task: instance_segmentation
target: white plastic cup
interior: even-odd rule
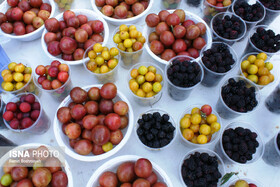
[[[261,0],[256,0],[259,2],[265,7],[266,12],[266,16],[265,17],[261,23],[261,25],[268,25],[275,20],[278,15],[280,14],[280,10],[273,10],[267,7],[266,7],[262,4]]]
[[[234,49],[229,45],[227,43],[221,42],[213,42],[211,47],[205,46],[201,51],[201,60],[200,60],[204,70],[204,77],[201,83],[203,85],[207,87],[212,87],[218,85],[221,80],[225,75],[230,73],[234,68],[237,63],[238,58],[236,53]],[[214,46],[221,45],[219,44],[223,44],[227,46],[229,50],[232,55],[235,62],[232,66],[230,70],[224,73],[221,73],[215,72],[211,70],[205,66],[202,60],[203,54],[203,52]]]
[[[237,16],[232,13],[228,12],[222,12],[217,14],[211,19],[211,21],[210,25],[213,33],[213,40],[216,41],[221,41],[225,43],[226,43],[231,46],[236,42],[237,42],[241,40],[245,37],[247,30],[246,23],[241,18]],[[218,35],[214,29],[214,25],[213,25],[217,18],[225,18],[223,17],[228,16],[232,17],[232,16],[236,17],[241,21],[241,25],[240,25],[242,33],[240,33],[238,38],[234,39],[228,39],[223,37],[219,35]]]
[[[206,153],[210,156],[216,156],[218,163],[218,169],[222,176],[224,176],[225,172],[225,168],[223,160],[222,160],[218,154],[213,151],[209,149],[203,148],[196,148],[198,149],[194,149],[190,151],[184,156],[179,165],[179,173],[180,179],[182,186],[187,186],[184,181],[183,179],[182,172],[182,168],[183,164],[186,159],[191,158],[189,157],[197,152],[200,153]],[[218,182],[217,185],[220,183],[222,177],[221,177]]]
[[[214,147],[220,138],[221,136],[221,132],[223,128],[221,119],[217,112],[212,108],[212,114],[215,114],[217,117],[217,122],[220,123],[221,127],[219,131],[214,133],[211,138],[210,142],[209,142],[205,144],[197,144],[193,143],[190,141],[184,138],[182,133],[181,130],[180,125],[180,121],[184,116],[186,114],[191,114],[191,110],[196,107],[200,108],[204,105],[202,104],[195,104],[197,105],[192,105],[188,107],[187,108],[179,117],[177,122],[177,126],[178,134],[180,134],[180,138],[184,144],[188,147],[193,148],[205,148],[210,149],[214,148]]]
[[[280,92],[280,85],[277,85],[277,86],[270,95],[266,98],[265,103],[266,108],[271,112],[275,113],[280,114],[280,96],[279,98]]]
[[[128,71],[128,75],[127,77],[128,83],[127,83],[129,91],[133,97],[134,101],[138,103],[137,104],[144,106],[151,106],[158,102],[161,99],[163,92],[165,81],[164,73],[162,69],[158,66],[152,63],[138,63],[131,67],[132,68]],[[137,69],[141,66],[146,66],[146,67],[150,66],[154,66],[156,69],[157,71],[155,72],[159,74],[162,76],[162,80],[161,83],[162,87],[161,91],[155,94],[154,96],[150,97],[140,97],[136,95],[136,94],[131,91],[129,84],[129,80],[132,79],[130,73],[133,69]]]
[[[239,177],[237,178],[236,178],[232,180],[231,180],[227,183],[228,185],[226,186],[234,186],[237,181],[239,180],[243,180],[245,181],[249,184],[254,184],[258,187],[262,187],[264,185],[262,184],[258,181],[257,180],[246,177]]]
[[[36,121],[29,127],[25,129],[12,129],[9,124],[5,119],[4,122],[4,123],[8,129],[14,132],[21,133],[26,133],[38,135],[39,134],[43,134],[49,129],[50,125],[50,121],[43,108],[43,106],[39,98],[34,94],[33,94],[35,97],[35,101],[40,103],[40,114]],[[19,101],[21,96],[31,94],[27,92],[28,93],[24,93],[18,94],[6,103],[11,102],[15,102]],[[6,110],[6,107],[3,112],[4,114]]]
[[[277,144],[277,137],[280,136],[280,131],[278,131],[265,145],[265,150],[263,156],[263,160],[268,164],[276,167],[279,166],[280,166],[280,152],[279,148]]]
[[[256,111],[256,110],[260,104],[260,92],[258,87],[253,84],[253,82],[243,77],[239,76],[234,76],[224,79],[224,80],[221,85],[219,91],[219,98],[216,105],[216,110],[217,112],[222,118],[227,119],[232,119],[238,117],[238,116],[248,114],[253,112]],[[245,81],[246,87],[255,87],[255,88],[256,99],[258,102],[257,106],[251,111],[245,112],[238,112],[234,110],[233,110],[227,106],[222,97],[222,87],[226,85],[228,85],[228,80],[231,78],[232,78],[236,81],[243,80]]]
[[[162,11],[164,9],[177,9],[179,6],[180,8],[181,0],[176,0],[172,1],[166,0],[161,0],[161,7]]]
[[[241,122],[233,122],[229,124],[225,127],[223,131],[220,139],[218,144],[217,144],[215,148],[215,152],[220,155],[223,160],[225,164],[230,164],[245,165],[254,163],[262,157],[264,152],[264,146],[263,141],[260,134],[251,124],[245,122]],[[257,134],[257,138],[256,139],[259,144],[260,145],[256,148],[256,152],[252,155],[252,159],[247,161],[246,163],[240,163],[235,161],[228,156],[224,150],[222,142],[224,131],[231,128],[234,129],[235,129],[238,127],[242,127],[246,129],[248,129],[252,132],[254,132]]]
[[[187,97],[191,94],[192,90],[200,84],[203,79],[204,75],[204,73],[202,65],[198,62],[194,60],[194,58],[184,55],[180,55],[171,59],[168,64],[165,68],[165,74],[166,78],[168,85],[167,83],[168,92],[172,99],[179,101],[187,99]],[[169,80],[167,72],[169,68],[173,63],[176,60],[184,61],[187,60],[193,62],[191,63],[196,63],[199,65],[201,72],[200,70],[201,80],[197,84],[191,87],[180,87],[175,85]]]
[[[139,125],[136,121],[135,130],[135,136],[136,136],[139,143],[143,145],[143,146],[149,150],[154,151],[158,151],[166,149],[171,146],[171,145],[175,140],[177,133],[175,121],[173,120],[172,116],[165,111],[161,109],[150,109],[148,110],[143,113],[139,115],[138,119],[141,119],[142,117],[142,115],[147,114],[152,114],[156,112],[159,112],[162,117],[163,114],[167,114],[169,117],[170,118],[169,121],[175,128],[174,132],[173,133],[173,138],[168,144],[164,146],[159,148],[155,148],[149,147],[150,146],[144,144],[140,139],[137,133],[138,127],[139,129]]]

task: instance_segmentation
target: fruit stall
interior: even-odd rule
[[[55,159],[38,157],[43,163],[35,163],[32,169],[18,166],[8,167],[4,165],[9,157],[1,154],[0,186],[81,186],[162,187],[198,186],[275,187],[280,186],[280,136],[279,121],[280,105],[279,92],[280,30],[277,25],[280,21],[280,1],[254,0],[142,0],[138,2],[131,0],[34,0],[26,1],[8,0],[0,4],[0,31],[1,107],[0,134],[16,145],[18,149],[26,151],[35,150],[46,150],[61,149],[63,156]],[[40,175],[45,176],[46,180],[39,180]]]

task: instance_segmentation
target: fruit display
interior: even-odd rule
[[[45,21],[50,17],[52,11],[52,7],[49,3],[45,3],[41,0],[32,0],[28,1],[22,0],[7,0],[7,4],[11,7],[5,12],[5,14],[1,12],[0,15],[0,25],[2,31],[7,34],[13,34],[17,36],[22,35],[28,34],[33,32],[39,28],[44,25]]]
[[[165,9],[176,9],[179,5],[181,2],[181,0],[176,0],[172,1],[166,0],[162,0],[162,4]]]
[[[256,153],[258,146],[259,148],[259,143],[257,139],[258,135],[254,132],[247,128],[240,127],[243,125],[241,123],[240,126],[235,128],[229,128],[225,130],[222,136],[222,146],[225,153],[231,159],[236,162],[243,164],[252,160],[255,153]]]
[[[218,185],[218,181],[222,176],[221,171],[219,167],[220,161],[217,156],[213,156],[206,152],[193,152],[185,158],[181,166],[180,173],[183,181],[185,185],[190,186],[206,186],[213,187]]]
[[[259,187],[253,183],[250,183],[245,180],[240,179],[238,180],[233,184],[235,185],[231,185],[228,187]]]
[[[250,4],[246,1],[236,1],[233,6],[233,10],[235,14],[239,16],[244,20],[250,22],[255,22],[259,21],[264,17],[265,11],[263,6],[258,2],[257,2],[254,4]]]
[[[273,10],[280,10],[280,2],[276,0],[260,0],[260,1],[265,7],[270,9]]]
[[[246,77],[246,78],[259,85],[261,85],[265,86],[274,81],[274,75],[270,72],[273,68],[273,64],[270,62],[266,62],[267,58],[267,54],[262,52],[263,53],[252,53],[245,56],[247,57],[244,57],[241,63],[241,65],[242,75]]]
[[[119,101],[114,102],[113,100],[116,96],[117,92],[117,87],[112,83],[105,83],[100,89],[97,87],[93,87],[86,91],[79,87],[76,87],[71,90],[70,95],[72,102],[67,106],[62,107],[57,110],[57,118],[62,125],[61,126],[63,132],[69,139],[69,143],[76,153],[83,155],[90,155],[88,154],[99,155],[111,150],[123,140],[124,132],[128,124],[128,118],[127,114],[129,110],[127,102]]]
[[[219,121],[218,116],[213,113],[212,112],[212,108],[210,105],[204,104],[206,105],[201,106],[201,108],[197,107],[195,107],[191,109],[191,113],[186,113],[180,120],[180,132],[182,137],[186,140],[192,143],[197,144],[206,144],[210,142],[211,140],[213,143],[213,137],[211,136],[216,136],[215,139],[216,139],[218,133],[221,127],[220,123],[217,121]]]
[[[69,77],[69,71],[70,73],[69,67],[67,64],[59,62],[60,61],[55,60],[51,62],[51,65],[44,66],[42,65],[38,65],[35,70],[35,73],[39,76],[37,80],[37,82],[41,85],[43,89],[48,90],[56,90],[62,87],[68,81]]]
[[[221,95],[224,102],[228,107],[234,111],[242,113],[245,113],[253,110],[258,104],[257,96],[256,96],[258,91],[254,86],[246,85],[247,83],[243,80],[237,80],[237,82],[234,78],[230,78],[227,82],[227,84],[222,87],[221,91]]]
[[[72,4],[74,0],[54,0],[57,5],[58,5],[60,12],[63,12],[70,9]]]
[[[116,169],[102,172],[98,179],[98,184],[101,186],[107,186],[116,187],[120,185],[121,187],[132,186],[136,187],[139,186],[163,187],[167,187],[166,183],[160,181],[160,177],[154,170],[153,165],[149,159],[145,158],[140,158],[135,161],[127,161],[123,162],[116,167]]]
[[[86,66],[88,70],[96,74],[104,74],[109,72],[116,68],[119,62],[118,58],[119,52],[119,50],[115,47],[110,48],[110,49],[107,47],[103,47],[102,44],[98,43],[96,43],[87,50],[87,56],[88,56],[90,60],[86,62]]]
[[[3,81],[1,85],[2,89],[5,91],[14,92],[12,91],[20,90],[27,85],[31,81],[32,77],[32,68],[27,65],[25,65],[22,63],[10,62],[6,67],[2,68],[1,75],[3,77],[1,77]]]
[[[63,13],[63,18],[59,19],[53,18],[46,20],[45,26],[47,31],[43,37],[44,39],[45,45],[47,45],[47,49],[48,53],[55,57],[61,55],[62,60],[71,61],[75,61],[83,59],[84,53],[86,49],[95,43],[99,42],[103,42],[105,33],[104,32],[104,25],[102,21],[98,20],[89,20],[88,16],[81,13],[75,13],[75,11],[68,10]]]
[[[156,55],[160,56],[161,59],[168,61],[172,58],[178,55],[187,55],[195,58],[199,58],[199,51],[206,45],[205,34],[207,32],[207,28],[205,24],[196,20],[186,19],[187,16],[184,10],[180,9],[176,9],[173,13],[166,10],[162,10],[157,14],[152,13],[147,16],[145,20],[148,27],[153,28],[151,33],[148,33],[149,35],[150,50]]]
[[[161,92],[163,84],[163,77],[162,73],[159,68],[155,68],[157,67],[153,65],[148,66],[139,64],[139,65],[134,66],[130,71],[130,75],[129,86],[130,89],[133,93],[134,94],[139,97],[144,97],[149,98],[154,96]]]
[[[150,1],[148,0],[125,0],[121,1],[115,0],[94,0],[95,2],[95,6],[97,6],[102,14],[106,16],[111,17],[117,19],[126,19],[131,18],[135,16],[137,16],[141,14],[146,10],[149,5]]]
[[[164,111],[152,110],[154,111],[149,111],[141,116],[138,120],[137,122],[138,126],[136,131],[138,136],[138,137],[143,144],[150,148],[162,148],[168,145],[172,141],[175,136],[175,128],[173,123],[174,123],[168,114],[167,115]]]
[[[255,31],[253,35],[251,36],[250,40],[252,43],[256,48],[265,52],[274,53],[278,52],[280,48],[280,34],[274,34],[276,33],[272,30],[268,28],[265,28],[261,26],[258,26]]]
[[[18,157],[16,160],[21,160],[19,164],[12,163],[8,160],[4,163],[3,168],[4,173],[1,177],[1,182],[0,186],[21,187],[37,187],[41,186],[60,187],[67,187],[69,182],[67,173],[64,169],[63,165],[58,157],[50,156],[52,150],[50,150],[45,146],[33,147],[29,149],[21,150],[25,155],[23,158]],[[41,151],[44,151],[44,156],[37,154]],[[35,163],[25,163],[29,161],[33,161]],[[26,159],[26,162],[22,161]]]

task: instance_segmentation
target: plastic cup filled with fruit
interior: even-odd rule
[[[16,62],[12,62],[3,67],[0,71],[1,73],[0,79],[1,85],[0,90],[7,93],[16,94],[24,92],[31,92],[36,94],[40,94],[38,89],[35,85],[32,79],[33,79],[33,75],[31,65],[23,60],[19,60],[19,63]]]
[[[203,79],[204,75],[204,73],[202,65],[198,62],[197,62],[191,57],[183,55],[182,55],[174,57],[170,60],[168,65],[165,68],[165,74],[167,82],[168,92],[172,99],[180,101],[180,100],[184,100],[189,96],[193,89],[199,85]]]
[[[138,104],[143,105],[152,105],[159,101],[162,95],[164,86],[164,73],[162,69],[156,65],[155,64],[147,63],[139,63],[135,65],[129,70],[129,71],[127,79],[128,79],[128,88],[129,88],[134,99]]]
[[[256,110],[260,104],[260,93],[259,89],[253,82],[246,78],[242,76],[233,76],[235,77],[225,78],[222,82],[219,91],[219,98],[216,105],[216,110],[221,117],[225,119],[230,119],[235,118],[241,115],[248,114],[256,111]]]
[[[203,19],[206,23],[210,24],[211,21],[215,15],[222,12],[226,12],[232,5],[232,0],[204,0],[203,7],[203,15],[204,13]]]
[[[265,101],[265,105],[267,109],[271,112],[278,114],[280,113],[280,96],[279,98],[280,90],[280,86],[279,83],[266,99]]]
[[[161,0],[162,9],[175,9],[179,7],[180,6],[181,0],[176,0],[172,1],[168,0]]]
[[[43,109],[42,104],[38,97],[35,95],[31,93],[25,92],[27,93],[16,94],[18,95],[14,97],[9,100],[6,105],[3,112],[3,116],[4,122],[7,128],[14,132],[36,134],[42,134],[46,132],[49,128],[50,124],[50,121],[48,117]]]
[[[4,169],[0,171],[1,182],[0,183],[1,186],[40,186],[56,186],[73,187],[73,180],[69,165],[67,161],[64,157],[62,152],[56,148],[52,147],[42,144],[34,143],[21,145],[9,151],[17,153],[22,153],[25,155],[23,157],[17,156],[11,156],[10,152],[8,152],[1,158],[0,162],[0,166]],[[11,160],[20,162],[17,164],[11,161]]]
[[[212,42],[212,34],[210,29],[208,26],[200,17],[193,13],[185,11],[182,9],[178,9],[174,10],[163,10],[158,13],[152,13],[147,16],[145,20],[146,24],[143,31],[145,35],[148,40],[148,45],[146,45],[146,51],[150,54],[152,58],[161,63],[167,65],[169,60],[174,57],[178,55],[185,55],[190,56],[196,59],[199,58],[199,53],[201,49],[205,46],[210,46]]]
[[[72,4],[74,0],[54,0],[54,1],[58,7],[59,11],[62,12],[66,11],[67,10],[71,9]]]
[[[61,101],[69,94],[72,87],[71,74],[71,70],[69,65],[65,63],[62,63],[56,60],[53,60],[50,65],[45,65],[47,66],[41,65],[37,66],[35,70],[36,75],[33,78],[36,85],[43,92],[45,92],[51,95],[56,99],[60,101]]]
[[[135,133],[138,138],[140,144],[145,145],[143,146],[149,150],[156,151],[165,149],[171,145],[174,141],[176,137],[177,132],[175,126],[175,122],[171,116],[165,111],[160,109],[151,109],[141,114],[138,118],[135,130]]]
[[[178,126],[177,128],[181,138],[186,145],[192,147],[196,147],[213,148],[218,141],[221,135],[221,129],[222,127],[220,118],[216,111],[213,110],[211,106],[207,104],[203,105],[193,105],[187,108],[182,114],[179,118],[178,122]]]
[[[211,21],[210,25],[214,36],[213,35],[213,40],[220,41],[224,42],[230,45],[232,45],[236,42],[241,40],[245,37],[247,30],[246,24],[244,20],[243,20],[238,16],[234,15],[233,13],[227,12],[223,13],[223,12],[215,15]]]
[[[280,166],[280,131],[278,131],[265,145],[265,149],[263,157],[263,160],[268,164],[274,166]]]
[[[91,74],[98,79],[99,82],[104,83],[111,82],[115,82],[117,78],[119,63],[119,51],[116,47],[112,47],[112,48],[104,46],[103,47],[101,43],[96,43],[91,46],[85,51],[84,55],[84,59],[88,59],[89,57],[89,60],[85,60],[83,64],[84,64],[85,69]]]
[[[233,13],[238,16],[242,18],[245,22],[247,27],[247,31],[248,31],[253,27],[259,23],[263,20],[266,14],[265,8],[259,1],[243,0],[238,0],[234,1],[232,6],[231,7]]]
[[[143,49],[146,42],[146,38],[142,35],[142,30],[140,26],[136,25],[127,25],[123,24],[121,25],[115,29],[113,36],[113,40],[119,50],[121,58],[121,62],[122,67],[127,68],[127,69],[139,62],[139,60],[143,52]]]
[[[229,187],[260,187],[264,185],[254,179],[247,178],[243,177],[240,178],[232,180],[227,183]]]
[[[108,180],[112,186],[117,186],[119,183],[122,186],[141,186],[170,187],[174,187],[169,177],[164,170],[163,170],[155,163],[149,159],[140,157],[135,155],[125,155],[123,156],[119,156],[110,160],[106,162],[97,169],[93,174],[88,182],[86,187],[101,186],[106,186]]]
[[[237,122],[239,121],[228,124],[224,129],[221,137],[218,144],[216,145],[215,150],[221,157],[224,160],[225,164],[236,164],[240,165],[251,164],[255,162],[261,158],[264,152],[264,148],[263,141],[259,133],[252,125],[245,122]]]
[[[245,77],[251,81],[260,89],[264,88],[265,87],[274,83],[277,78],[273,77],[278,75],[276,68],[277,67],[273,68],[273,64],[267,56],[266,53],[261,52],[261,53],[254,52],[252,53],[247,54],[241,58],[240,63],[239,70],[241,75]]]
[[[218,154],[213,151],[209,149],[199,148],[193,150],[188,152],[183,158],[178,167],[181,184],[184,186],[197,186],[201,185],[204,186],[218,186],[222,177],[225,173],[225,167],[223,161]],[[202,169],[204,166],[208,166],[209,170],[212,172],[208,172],[208,170]],[[205,180],[205,179],[206,174],[209,178],[209,180]],[[199,167],[201,163],[204,164],[200,167]],[[195,176],[195,178],[193,177],[191,176]]]
[[[59,145],[65,147],[65,152],[71,157],[77,160],[86,161],[97,161],[108,158],[118,152],[125,144],[128,140],[133,129],[133,113],[132,108],[125,96],[118,90],[115,84],[111,83],[107,83],[103,85],[94,85],[81,88],[79,86],[72,89],[69,96],[64,99],[58,108],[55,116],[53,130]]]
[[[203,67],[204,71],[204,77],[201,83],[203,85],[207,87],[209,87],[216,86],[224,76],[232,71],[237,63],[237,59],[238,59],[237,55],[235,51],[232,47],[225,43],[221,42],[213,42],[211,46],[209,47],[204,47],[201,51],[201,63]]]
[[[277,28],[265,25],[257,25],[250,31],[249,36],[249,40],[247,44],[247,46],[244,50],[244,54],[246,54],[252,52],[262,52],[267,54],[267,56],[272,56],[275,54],[279,54],[280,46],[280,35],[278,31],[278,33],[274,32],[277,31]]]
[[[280,13],[280,2],[276,0],[273,1],[269,0],[257,0],[265,7],[266,11],[266,15],[264,19],[261,23],[263,25],[268,25],[275,20],[275,19]]]

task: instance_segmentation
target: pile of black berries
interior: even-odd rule
[[[280,151],[280,132],[277,137],[277,145]]]
[[[203,153],[195,152],[195,153],[191,155],[188,159],[184,160],[181,170],[182,177],[185,183],[188,187],[199,187],[197,186],[206,187],[216,187],[218,182],[219,178],[223,177],[222,176],[218,169],[218,160],[216,156],[211,156],[207,153]]]
[[[175,59],[174,61],[173,59],[172,65],[168,68],[167,73],[168,79],[175,85],[181,87],[191,87],[195,85],[201,81],[202,76],[202,72],[200,67],[197,62],[192,62],[187,60],[181,61],[177,59]]]
[[[241,127],[238,127],[234,129],[231,128],[226,130],[225,131],[222,138],[222,143],[225,153],[233,160],[240,163],[245,163],[248,161],[252,160],[252,156],[256,151],[256,149],[259,145],[258,141],[256,140],[257,136],[257,134],[248,129],[245,129]]]
[[[258,48],[266,52],[270,52],[273,53],[279,51],[280,47],[280,34],[278,34],[276,35],[271,29],[265,30],[264,28],[260,27],[259,27],[250,39],[251,39],[251,42]]]
[[[239,16],[244,20],[254,22],[259,20],[263,17],[264,13],[264,8],[258,3],[251,5],[246,1],[236,1],[234,8],[235,13]]]
[[[224,73],[230,70],[235,62],[231,53],[227,45],[220,43],[221,44],[216,44],[214,45],[209,49],[203,52],[203,54],[202,61],[207,68],[214,72],[220,73]]]
[[[224,18],[219,17],[215,17],[217,18],[213,20],[213,28],[216,33],[220,36],[227,39],[237,39],[241,35],[244,30],[242,21],[238,17],[233,15],[233,16],[226,15]]]
[[[280,10],[280,1],[278,0],[260,0],[261,3],[266,7],[273,10]]]
[[[228,80],[228,84],[222,87],[222,96],[223,100],[228,107],[235,111],[240,112],[247,113],[245,112],[251,111],[257,106],[258,102],[256,98],[256,92],[255,87],[249,87],[251,88],[246,87],[246,84],[244,80],[235,81],[232,77]]]
[[[136,122],[140,125],[139,126],[137,130],[137,134],[142,143],[149,147],[154,148],[160,148],[165,146],[170,143],[174,136],[174,132],[175,128],[169,120],[170,118],[168,114],[163,114],[162,116],[159,112],[155,112],[153,113],[143,114],[141,119],[140,119]]]

